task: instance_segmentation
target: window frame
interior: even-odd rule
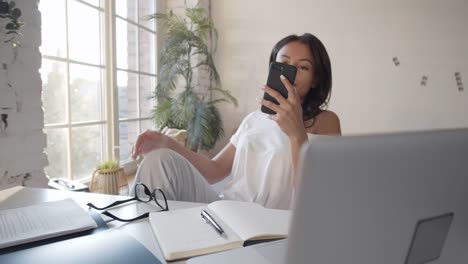
[[[66,142],[67,146],[66,161],[66,173],[63,177],[73,180],[77,179],[73,176],[72,170],[74,161],[72,159],[72,128],[94,125],[101,125],[101,132],[103,135],[103,141],[101,145],[101,156],[102,160],[118,159],[120,156],[120,136],[119,125],[123,122],[138,122],[138,133],[141,133],[141,122],[149,120],[153,120],[151,116],[142,116],[142,112],[140,106],[140,94],[141,90],[139,86],[141,75],[153,77],[157,80],[157,74],[159,70],[158,64],[160,52],[157,47],[161,47],[161,39],[157,34],[158,30],[158,26],[154,20],[154,30],[140,24],[138,20],[140,17],[139,8],[135,8],[137,21],[133,21],[129,19],[116,14],[115,2],[120,0],[100,0],[100,6],[96,6],[85,1],[81,0],[65,0],[65,15],[66,47],[65,58],[47,55],[42,55],[42,59],[64,63],[66,64],[66,90],[65,94],[66,98],[66,119],[64,123],[44,124],[44,130],[62,129],[66,129]],[[99,19],[102,23],[100,27],[100,52],[101,60],[100,65],[72,60],[70,58],[70,49],[68,7],[69,1],[74,1],[100,11]],[[101,82],[100,80],[102,99],[101,115],[100,120],[95,120],[79,122],[72,121],[71,111],[70,84],[70,64],[98,67],[101,71]],[[117,68],[116,35],[116,24],[117,18],[121,19],[126,22],[136,27],[136,39],[139,39],[140,30],[146,30],[154,35],[154,74],[140,71],[139,58],[140,60],[140,47],[136,44],[136,57],[138,70],[134,70]],[[119,90],[117,84],[117,77],[118,71],[123,71],[129,73],[133,73],[138,75],[136,93],[137,117],[127,118],[119,118]],[[131,160],[120,160],[122,166],[123,166],[126,173],[130,174],[136,171],[136,162]],[[147,0],[154,1],[155,11],[165,10],[165,4],[163,0]],[[87,182],[92,178],[92,171],[90,171],[89,176],[77,180]],[[137,7],[139,7],[140,1],[135,1]]]

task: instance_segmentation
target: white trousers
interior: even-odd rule
[[[134,195],[134,185],[137,183],[144,183],[151,191],[156,188],[162,189],[168,200],[173,200],[208,203],[221,199],[219,195],[194,166],[185,158],[176,152],[169,149],[157,149],[147,154],[138,168],[134,183],[131,189],[131,195]]]

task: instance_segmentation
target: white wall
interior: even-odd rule
[[[311,32],[323,41],[331,57],[333,74],[333,87],[330,109],[336,112],[341,119],[343,134],[350,134],[462,127],[468,127],[468,15],[468,1],[464,0],[330,0],[326,1],[304,0],[287,1],[279,0],[213,0],[212,5],[212,15],[219,32],[219,48],[216,58],[224,87],[232,91],[239,100],[240,107],[222,106],[226,128],[226,138],[219,144],[223,146],[246,114],[258,107],[255,98],[262,96],[259,87],[266,82],[269,55],[274,44],[287,34]],[[466,91],[458,92],[454,72],[460,72]],[[428,76],[427,86],[420,86],[422,75]],[[401,65],[396,67],[391,59],[397,56]]]
[[[219,46],[216,58],[224,86],[239,99],[239,107],[235,108],[228,104],[220,105],[225,125],[226,136],[219,144],[214,153],[226,143],[245,115],[258,107],[254,97],[262,96],[259,87],[266,82],[269,54],[273,45],[287,34],[309,32],[316,34],[326,45],[331,56],[334,78],[333,94],[330,108],[339,114],[344,134],[459,127],[468,127],[468,101],[467,97],[468,69],[468,33],[465,28],[468,23],[468,2],[464,0],[396,0],[392,1],[376,0],[330,0],[326,1],[304,0],[289,1],[277,0],[213,0],[211,10],[214,21],[219,31]],[[0,137],[0,189],[13,185],[23,184],[23,178],[14,176],[29,173],[33,176],[25,181],[26,185],[45,186],[47,182],[43,169],[47,162],[47,157],[43,152],[47,141],[43,132],[43,111],[41,106],[40,55],[38,48],[40,44],[40,15],[37,8],[38,0],[17,0],[17,5],[21,8],[26,25],[20,30],[24,35],[18,59],[10,74],[22,102],[22,110],[10,116],[10,124],[7,137]],[[465,83],[465,92],[458,92],[453,72],[460,72]],[[182,9],[182,5],[196,0],[168,0],[168,6]],[[427,86],[419,86],[423,74],[429,77]],[[402,63],[399,67],[394,67],[392,59],[396,55]]]
[[[43,187],[47,186],[47,180],[43,169],[47,164],[47,158],[44,152],[46,145],[46,136],[43,131],[44,121],[41,98],[42,86],[39,70],[41,63],[41,57],[38,49],[41,42],[40,23],[40,14],[38,10],[38,0],[16,0],[16,5],[23,11],[20,20],[26,23],[19,31],[24,35],[20,40],[21,45],[18,51],[18,58],[8,66],[8,79],[16,94],[16,109],[10,111],[8,119],[9,123],[5,135],[0,136],[0,190],[16,185]],[[2,48],[2,52],[9,52]],[[31,176],[25,178],[26,174]],[[1,78],[5,78],[3,74]]]

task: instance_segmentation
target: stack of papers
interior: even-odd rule
[[[90,215],[75,202],[71,199],[58,201],[48,202],[30,206],[4,210],[0,210],[0,248],[4,248],[17,245],[49,238],[96,228],[97,224]]]

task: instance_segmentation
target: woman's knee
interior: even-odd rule
[[[157,164],[171,162],[180,157],[180,155],[176,152],[170,149],[164,148],[160,148],[162,149],[157,149],[150,152],[146,154],[143,160],[141,165],[148,164]]]
[[[148,177],[161,177],[171,179],[178,174],[179,173],[175,173],[188,162],[185,158],[176,152],[170,149],[158,149],[146,154],[146,155],[139,167],[140,174],[144,174]]]
[[[181,156],[174,151],[169,149],[157,149],[146,154],[143,160],[139,166],[135,179],[135,183],[141,182],[155,188],[157,187],[159,188],[162,183],[167,181],[172,182],[172,178],[175,174],[177,159]]]

